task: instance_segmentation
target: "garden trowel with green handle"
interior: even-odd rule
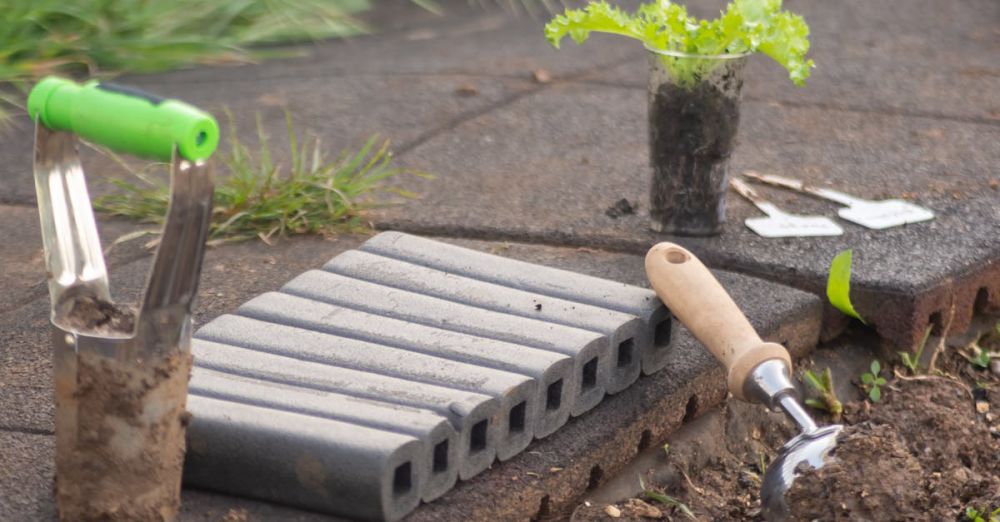
[[[61,520],[175,520],[179,506],[185,430],[189,417],[185,408],[190,366],[191,311],[196,294],[212,206],[213,188],[208,159],[218,144],[218,128],[213,116],[185,103],[161,98],[127,87],[93,81],[82,84],[50,76],[35,86],[28,99],[28,112],[36,123],[34,171],[50,295],[55,388],[56,500]],[[135,314],[112,303],[107,273],[83,169],[78,156],[78,138],[143,158],[171,162],[171,197],[163,231],[139,309]]]
[[[745,177],[764,183],[804,193],[835,202],[846,206],[838,210],[838,215],[843,219],[871,229],[880,230],[898,226],[930,220],[936,216],[928,209],[903,200],[893,199],[875,201],[862,199],[834,190],[810,186],[799,180],[749,171],[744,173]]]

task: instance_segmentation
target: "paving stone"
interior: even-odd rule
[[[56,516],[53,492],[54,483],[55,443],[53,436],[13,432],[0,430],[0,471],[0,519],[14,521],[54,521]]]
[[[1000,87],[1000,52],[1000,39],[995,22],[1000,16],[1000,4],[987,0],[970,0],[943,4],[932,0],[912,0],[902,9],[893,3],[854,1],[834,2],[786,1],[785,7],[803,15],[811,28],[811,57],[817,64],[805,88],[796,88],[787,79],[787,73],[771,59],[761,56],[749,59],[743,90],[745,98],[759,101],[812,105],[854,111],[902,111],[907,113],[996,123],[1000,118],[1000,102],[994,94]],[[588,75],[587,79],[646,89],[647,60],[639,58]]]
[[[431,501],[451,489],[458,477],[459,448],[460,442],[454,429],[446,419],[430,411],[339,394],[246,378],[196,367],[192,373],[189,388],[190,394],[339,420],[380,430],[410,435],[420,440],[424,449],[416,467],[428,470],[421,492],[422,501]]]
[[[603,397],[606,391],[614,392],[623,388],[638,376],[638,366],[629,372],[629,363],[619,367],[607,337],[594,332],[469,306],[444,299],[398,289],[319,270],[310,270],[295,278],[282,288],[283,294],[316,302],[332,304],[440,330],[461,333],[535,348],[570,356],[574,359],[579,386],[569,386],[584,391],[577,398],[572,408],[572,415],[579,415],[596,405]],[[238,309],[241,313],[253,307],[256,299]],[[244,315],[256,315],[248,312]]]
[[[742,225],[743,219],[761,214],[734,194],[728,194],[729,217],[722,235],[714,238],[676,238],[714,266],[737,270],[821,292],[831,258],[842,249],[855,248],[854,299],[857,308],[899,349],[909,348],[919,337],[932,314],[938,313],[946,324],[953,295],[957,302],[952,330],[963,330],[977,301],[1000,305],[1000,236],[992,232],[1000,221],[1000,197],[994,165],[1000,154],[1000,126],[897,115],[876,115],[748,102],[744,104],[738,148],[731,161],[731,172],[755,169],[790,175],[871,198],[910,197],[938,212],[936,221],[876,232],[847,223],[842,237],[770,240],[757,237]],[[440,173],[435,181],[407,183],[406,187],[426,195],[403,208],[381,211],[377,220],[379,227],[423,233],[565,244],[641,253],[665,237],[649,231],[646,209],[648,178],[644,91],[562,84],[460,125],[454,133],[428,142],[405,155],[407,165]],[[837,206],[766,187],[761,192],[786,209],[801,213],[833,214]],[[623,197],[639,204],[639,212],[615,220],[603,211]]]
[[[33,206],[16,206],[0,205],[0,235],[9,247],[0,249],[0,266],[4,267],[0,275],[0,286],[4,291],[0,296],[0,313],[11,310],[41,296],[47,296],[44,253],[41,237],[38,210]],[[131,231],[140,229],[141,225],[118,219],[109,219],[98,223],[103,246],[107,252],[106,263],[110,270],[144,255],[140,240],[120,244],[111,249],[114,240]]]
[[[600,278],[587,277],[576,273],[529,264],[471,250],[459,248],[434,240],[396,232],[385,232],[369,240],[361,247],[363,251],[486,282],[499,284],[544,296],[549,296],[608,309],[638,316],[643,324],[642,332],[637,338],[636,345],[642,357],[642,369],[646,374],[660,370],[660,349],[669,345],[671,323],[669,311],[652,290],[625,285]],[[543,303],[537,301],[534,306],[536,312],[542,311]]]
[[[274,292],[256,297],[241,306],[236,313],[242,316],[398,348],[451,360],[464,362],[534,377],[546,398],[537,411],[534,435],[540,438],[558,429],[568,418],[581,394],[583,365],[568,356],[524,346],[448,331],[286,294]]]
[[[232,82],[246,82],[302,80],[337,78],[345,75],[418,78],[425,76],[459,75],[480,77],[484,86],[503,77],[533,81],[533,71],[544,68],[554,78],[571,77],[642,55],[642,50],[632,41],[608,35],[594,34],[587,48],[564,44],[562,51],[552,48],[545,39],[543,27],[548,15],[539,17],[515,16],[498,8],[463,9],[462,2],[452,2],[446,8],[446,17],[423,24],[416,24],[405,30],[344,40],[323,42],[306,49],[308,54],[295,58],[263,62],[259,65],[228,68],[199,68],[156,75],[128,76],[130,81],[167,86],[209,84],[212,89],[222,74]]]
[[[256,241],[209,249],[206,255],[199,291],[199,299],[195,306],[195,324],[199,325],[236,307],[254,295],[276,289],[299,273],[318,266],[341,251],[358,245],[364,238],[346,237],[333,241],[315,237],[308,237],[283,241],[271,248]],[[46,292],[27,304],[0,315],[0,331],[5,332],[0,342],[0,427],[12,427],[47,432],[52,432],[52,371],[49,340],[49,300]],[[109,269],[112,295],[119,303],[137,303],[145,286],[151,258],[147,256],[131,263]]]
[[[538,381],[525,375],[440,358],[383,345],[227,314],[209,323],[195,333],[197,339],[239,347],[246,350],[248,359],[269,354],[317,364],[317,368],[327,368],[333,381],[332,371],[342,370],[335,379],[346,384],[331,391],[349,390],[348,393],[360,395],[354,388],[364,381],[366,389],[387,395],[401,403],[406,386],[410,386],[416,398],[407,397],[407,405],[447,412],[457,409],[456,403],[466,407],[459,421],[470,424],[475,422],[464,418],[486,401],[485,396],[494,397],[500,404],[501,414],[494,424],[497,456],[504,460],[521,451],[532,439],[539,408],[545,408],[545,390],[540,388]],[[307,375],[328,375],[318,370],[314,373],[296,372],[305,385]],[[373,381],[380,379],[396,383],[368,386],[366,379]],[[199,344],[195,355],[212,351],[210,347]],[[335,343],[337,350],[329,349],[330,343]],[[212,369],[228,369],[212,365]],[[234,366],[243,362],[234,360]]]
[[[607,336],[611,347],[617,375],[604,385],[609,393],[616,393],[633,382],[640,374],[640,357],[632,351],[638,352],[651,340],[639,338],[643,332],[642,323],[637,316],[599,307],[546,296],[460,276],[360,251],[348,251],[326,263],[323,270],[339,275],[458,303],[472,307],[575,328]]]
[[[988,68],[954,64],[902,63],[891,56],[872,54],[854,58],[843,56],[839,50],[818,50],[811,55],[818,65],[804,87],[796,87],[788,81],[786,71],[765,57],[751,57],[744,72],[743,101],[817,107],[852,112],[901,114],[995,124],[1000,120],[1000,103],[994,93],[1000,86],[1000,79]],[[606,69],[580,79],[581,83],[602,83],[646,91],[648,61],[640,58],[628,61],[616,67]]]
[[[575,418],[550,438],[535,442],[524,454],[469,481],[459,483],[455,489],[431,504],[421,506],[407,519],[412,521],[453,519],[468,520],[522,520],[550,515],[556,518],[596,480],[613,475],[640,451],[657,444],[681,424],[712,408],[724,399],[725,373],[709,353],[682,328],[678,333],[679,343],[665,369],[653,375],[640,378],[632,387],[617,395],[607,398],[587,415]],[[772,284],[718,271],[716,275],[766,339],[785,341],[795,355],[802,355],[814,346],[819,332],[820,302],[813,296],[788,289],[778,290]],[[761,292],[781,296],[780,304],[757,299]]]
[[[547,490],[553,507],[584,490],[594,465],[610,473],[638,451],[639,440],[654,444],[678,425],[683,418],[712,407],[724,398],[724,371],[683,329],[678,332],[680,343],[666,369],[653,376],[640,378],[633,387],[606,399],[591,412],[568,423],[548,439],[535,442],[526,452],[464,484],[433,503],[419,508],[412,517],[459,519],[473,512],[485,517],[498,500],[497,487],[517,487],[502,497],[497,516],[527,517],[534,514]],[[296,240],[265,248],[258,244],[241,244],[209,250],[201,293],[200,317],[204,320],[234,308],[257,293],[275,289],[306,267],[318,266],[341,250],[356,247],[358,239],[329,242],[318,240]],[[819,330],[821,306],[817,297],[757,279],[721,272],[717,274],[766,339],[784,341],[797,357],[814,347]],[[455,242],[528,261],[543,261],[550,265],[634,284],[643,284],[642,257],[583,249],[472,241]],[[211,493],[185,491],[185,516],[196,520],[204,514],[225,513],[230,509],[246,509],[251,519],[285,516],[311,520],[311,515],[265,504]],[[146,260],[130,264],[112,274],[112,282],[117,282],[116,295],[136,295],[144,276]],[[44,368],[45,375],[33,376],[42,386],[51,381],[44,329],[17,360],[32,360]],[[44,327],[47,320],[47,302],[38,299],[34,313],[22,312]],[[31,405],[49,408],[51,390],[43,390]],[[206,299],[214,288],[225,295],[216,301]],[[5,392],[1,411],[11,406]],[[229,268],[239,260],[244,269]],[[22,472],[33,477],[37,470],[29,469]],[[47,490],[44,498],[51,503],[51,492]],[[7,375],[0,374],[0,382],[8,382]],[[563,471],[551,472],[552,467],[562,467]],[[19,384],[30,376],[20,375]],[[40,439],[51,444],[51,436]],[[44,429],[52,430],[50,419]],[[51,462],[51,452],[43,458]]]
[[[407,75],[372,76],[340,73],[322,77],[289,79],[293,73],[282,72],[273,78],[230,79],[226,75],[238,73],[238,69],[212,69],[213,80],[208,83],[180,84],[160,81],[160,77],[130,77],[117,80],[164,96],[180,98],[216,115],[223,132],[223,149],[228,148],[228,134],[235,125],[242,142],[253,150],[257,150],[256,116],[259,112],[277,162],[288,168],[286,112],[291,116],[301,147],[319,135],[328,159],[335,159],[342,150],[356,151],[374,134],[393,143],[391,148],[398,148],[438,129],[445,129],[464,114],[482,111],[534,86],[528,79],[492,79],[484,81],[462,74],[431,76]],[[14,121],[17,129],[0,147],[4,175],[0,177],[0,203],[30,203],[34,201],[31,157],[32,127],[25,117]],[[81,151],[81,160],[88,175],[92,196],[115,190],[103,180],[129,177],[129,173],[110,159],[85,149]],[[474,85],[475,95],[469,96],[455,92],[469,85]],[[218,175],[227,174],[218,158],[215,169]],[[282,61],[275,61],[264,67],[280,66]],[[232,120],[227,120],[226,111],[232,113]]]

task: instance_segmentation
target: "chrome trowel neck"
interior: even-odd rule
[[[802,406],[796,397],[790,394],[786,394],[779,398],[778,404],[779,408],[785,412],[798,426],[802,433],[811,433],[819,428],[811,417]]]
[[[810,432],[817,429],[817,425],[801,405],[799,401],[797,392],[791,381],[788,367],[781,359],[772,359],[763,362],[755,367],[750,376],[744,383],[744,395],[752,401],[761,403],[773,410],[779,409],[785,412],[799,427],[802,432]]]

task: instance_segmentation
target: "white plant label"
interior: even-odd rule
[[[840,235],[844,232],[841,227],[828,218],[820,216],[796,216],[787,214],[778,216],[753,218],[746,219],[745,224],[753,231],[764,238],[834,236]]]
[[[927,209],[902,200],[889,200],[866,202],[856,201],[850,206],[839,210],[838,215],[842,218],[868,228],[878,230],[934,219],[934,213]]]

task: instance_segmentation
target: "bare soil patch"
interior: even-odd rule
[[[994,372],[972,366],[954,346],[940,355],[935,373],[914,376],[901,373],[889,377],[881,402],[856,401],[845,404],[843,422],[846,426],[834,454],[835,460],[821,470],[808,470],[798,478],[788,497],[792,520],[809,521],[875,520],[880,521],[973,521],[965,513],[970,507],[989,519],[989,512],[1000,507],[1000,378]],[[648,484],[651,491],[668,495],[670,502],[657,502],[647,495],[644,500],[659,508],[662,520],[692,520],[733,521],[761,520],[759,491],[762,472],[771,457],[756,449],[737,451],[716,457],[702,468],[688,468],[683,454],[670,459],[686,479],[668,486]],[[621,517],[609,518],[603,505],[580,506],[573,515],[572,520],[650,520],[618,504]],[[776,451],[782,445],[768,440],[766,444]],[[813,411],[821,421],[823,414]]]

